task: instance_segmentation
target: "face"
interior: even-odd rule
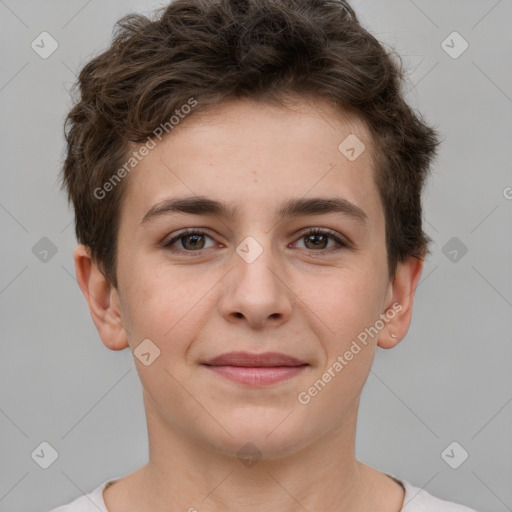
[[[362,124],[343,116],[322,101],[298,102],[288,109],[246,101],[234,101],[186,120],[144,158],[131,173],[122,206],[119,233],[116,295],[126,342],[134,352],[144,339],[145,364],[134,358],[144,391],[146,409],[158,432],[174,432],[225,453],[235,453],[249,441],[270,457],[280,457],[308,446],[324,436],[353,426],[359,398],[371,366],[378,337],[360,335],[376,324],[393,301],[392,288],[387,275],[384,212],[374,180],[371,158],[372,142]],[[204,364],[217,357],[232,352],[259,354],[271,352],[295,358],[302,366],[274,359],[279,368],[245,367]],[[366,148],[355,160],[350,149],[343,154],[338,146],[352,133]]]

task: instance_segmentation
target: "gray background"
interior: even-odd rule
[[[379,350],[362,398],[357,444],[357,458],[379,469],[406,479],[436,495],[484,511],[512,511],[512,392],[511,377],[512,247],[511,238],[512,200],[512,143],[511,0],[386,0],[360,0],[352,2],[363,23],[382,41],[397,48],[408,68],[407,100],[439,128],[445,140],[424,197],[426,230],[435,240],[417,291],[412,325],[406,338],[394,350]],[[0,203],[1,242],[0,291],[1,348],[0,369],[0,511],[45,511],[91,490],[106,479],[126,474],[146,463],[148,449],[141,388],[130,351],[110,352],[101,342],[74,277],[72,214],[56,182],[63,155],[62,121],[70,106],[69,89],[80,66],[108,45],[115,20],[132,10],[146,13],[163,4],[149,0],[29,1],[0,0],[1,76],[0,80],[1,172]],[[42,31],[48,31],[60,46],[48,59],[42,59],[30,46]],[[470,455],[458,469],[452,469],[440,456],[446,447],[456,440]],[[58,459],[44,470],[30,456],[44,440],[58,451]],[[459,58],[450,57],[440,44],[455,30],[470,44]],[[43,236],[51,240],[58,252],[41,253]],[[461,48],[460,41],[447,39],[454,52]],[[451,460],[461,457],[457,447]]]

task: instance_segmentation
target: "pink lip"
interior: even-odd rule
[[[273,352],[269,352],[261,354],[252,354],[245,352],[234,352],[221,355],[202,364],[219,375],[231,380],[240,383],[256,386],[268,385],[288,379],[298,374],[306,368],[308,364],[293,357],[278,353]]]
[[[204,362],[203,364],[215,366],[233,366],[258,367],[294,366],[294,367],[307,364],[306,362],[287,355],[275,352],[269,352],[258,354],[253,354],[246,352],[229,352],[231,353],[226,353]]]
[[[251,367],[229,366],[206,366],[206,367],[228,379],[240,383],[256,386],[267,385],[279,382],[292,377],[304,370],[308,365],[296,366],[270,367]]]

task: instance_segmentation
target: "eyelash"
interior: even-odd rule
[[[338,236],[335,232],[325,228],[313,228],[301,234],[297,241],[308,236],[317,235],[327,236],[336,242],[337,247],[333,247],[324,249],[312,250],[305,249],[305,250],[315,254],[341,250],[342,249],[351,247],[351,245],[346,241]],[[171,246],[182,238],[194,235],[203,235],[212,238],[208,233],[199,229],[186,229],[178,234],[168,241],[161,245],[172,252],[181,253],[192,253],[199,256],[203,254],[203,252],[208,250],[210,248],[197,250],[176,249]]]

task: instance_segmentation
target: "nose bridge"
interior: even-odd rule
[[[239,276],[251,286],[256,286],[268,292],[277,287],[276,278],[276,270],[279,265],[279,259],[273,254],[271,237],[267,234],[258,234],[258,238],[251,236],[247,237],[239,245],[236,250],[237,255],[240,261],[236,261],[239,269]]]
[[[290,288],[286,286],[281,264],[283,260],[273,251],[271,234],[262,230],[253,236],[248,236],[236,247],[236,251],[233,257],[234,271],[229,273],[230,285],[226,287],[224,295],[221,302],[222,314],[230,319],[235,318],[245,317],[246,321],[253,325],[265,323],[269,319],[279,319],[283,321],[290,316],[293,299]]]
[[[271,296],[278,292],[280,288],[276,274],[279,267],[279,259],[273,252],[271,234],[262,231],[254,236],[248,236],[237,246],[235,259],[239,284],[238,288],[250,288],[244,290],[246,294],[254,295],[254,300],[260,297],[263,301],[265,296]]]

